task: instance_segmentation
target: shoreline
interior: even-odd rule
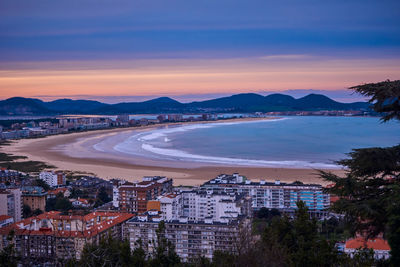
[[[103,179],[120,178],[130,181],[139,180],[144,176],[166,176],[174,179],[174,185],[198,185],[213,178],[222,173],[230,174],[236,172],[246,176],[251,179],[256,181],[262,179],[270,181],[278,179],[284,182],[292,182],[297,180],[306,183],[311,183],[326,184],[323,180],[318,177],[317,170],[302,168],[247,167],[245,166],[206,166],[178,167],[164,166],[150,166],[143,163],[143,158],[137,162],[129,162],[121,156],[116,156],[104,158],[98,155],[94,157],[90,157],[79,142],[83,140],[102,138],[124,132],[143,132],[162,127],[194,124],[254,121],[276,119],[276,117],[269,118],[243,118],[215,121],[187,122],[159,124],[140,127],[105,129],[60,135],[50,136],[38,139],[22,139],[14,141],[9,145],[2,147],[3,152],[15,155],[26,156],[31,160],[41,161],[54,166],[61,170],[92,173]],[[344,173],[344,170],[340,169],[329,170],[339,175]],[[67,155],[68,151],[73,152],[81,157]]]

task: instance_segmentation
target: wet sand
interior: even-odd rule
[[[52,136],[38,139],[23,139],[14,141],[11,145],[2,147],[1,150],[7,153],[26,156],[31,160],[41,161],[55,166],[60,170],[66,170],[78,172],[85,172],[92,173],[104,179],[121,178],[132,181],[139,180],[144,176],[150,176],[155,175],[166,176],[174,179],[174,185],[198,185],[222,173],[226,173],[230,174],[236,172],[254,180],[258,180],[263,179],[267,181],[273,181],[278,179],[284,182],[301,181],[305,183],[314,183],[325,184],[325,182],[319,178],[317,170],[311,169],[275,168],[231,166],[197,166],[194,164],[175,164],[171,162],[167,162],[152,165],[152,161],[148,161],[140,158],[134,159],[126,157],[122,155],[105,154],[95,150],[90,146],[91,142],[101,140],[112,135],[124,133],[129,134],[133,131],[147,131],[161,126],[159,124],[150,126],[135,128],[125,128],[101,130]],[[227,120],[225,122],[240,121],[247,121],[255,119],[238,119],[234,120]],[[343,174],[344,170],[330,170],[337,174]]]

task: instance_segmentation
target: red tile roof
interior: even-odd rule
[[[365,238],[359,237],[357,238],[348,240],[345,245],[345,248],[354,249],[365,248],[377,250],[390,250],[390,247],[387,241],[382,238],[368,239],[367,241]]]
[[[60,212],[55,211],[51,211],[39,215],[35,217],[31,217],[18,222],[0,229],[0,235],[6,235],[12,230],[14,230],[16,235],[23,235],[27,234],[32,235],[44,235],[61,237],[83,237],[87,238],[92,237],[118,224],[128,220],[135,215],[127,213],[111,212],[94,212],[84,216],[72,215],[60,215]],[[54,230],[50,228],[41,228],[38,230],[31,230],[20,228],[26,225],[31,224],[33,220],[51,219],[56,220],[80,220],[88,222],[92,219],[99,217],[105,217],[98,223],[93,223],[95,224],[88,229],[80,231]]]
[[[12,218],[11,216],[5,215],[0,215],[0,221],[6,220]]]
[[[48,194],[52,194],[56,195],[61,192],[64,193],[69,189],[67,188],[56,188],[56,189],[48,191]]]

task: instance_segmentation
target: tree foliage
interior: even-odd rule
[[[360,233],[370,238],[383,234],[388,240],[391,250],[391,265],[400,266],[400,144],[392,147],[378,147],[355,149],[349,153],[349,158],[337,162],[347,170],[344,178],[325,171],[320,171],[321,177],[326,181],[331,182],[333,186],[327,189],[328,192],[339,197],[338,201],[333,204],[333,210],[346,216],[346,220],[349,222],[348,227],[353,234]],[[360,85],[350,88],[363,95],[369,97],[375,111],[381,113],[383,122],[391,119],[400,120],[400,81],[389,81],[380,82],[380,83]]]
[[[383,113],[383,121],[387,121],[393,119],[400,120],[400,80],[391,81],[387,80],[382,82],[359,85],[349,88],[360,94],[370,98],[369,102],[371,103],[374,110],[379,113]]]
[[[132,257],[130,247],[127,241],[123,242],[116,240],[112,239],[109,235],[107,238],[100,240],[99,244],[89,244],[85,246],[82,252],[81,259],[79,262],[79,266],[102,266],[106,267],[121,266],[132,266],[131,263]]]

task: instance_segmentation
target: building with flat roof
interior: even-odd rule
[[[240,217],[227,223],[212,222],[212,220],[196,221],[189,221],[183,218],[179,220],[163,221],[165,226],[165,231],[161,233],[164,237],[174,245],[176,252],[183,261],[186,262],[201,256],[211,259],[215,251],[223,251],[236,254],[238,247],[240,229],[249,225],[243,217]],[[157,246],[157,231],[162,218],[159,213],[154,211],[141,215],[137,216],[129,220],[124,226],[126,230],[124,232],[132,250],[138,247],[140,242],[143,249],[148,253],[153,253]]]
[[[66,181],[66,178],[64,173],[59,171],[57,172],[52,171],[50,172],[42,171],[44,172],[40,172],[39,177],[42,180],[48,184],[49,186],[54,187],[62,185],[65,185]]]
[[[22,188],[21,186],[22,196],[22,201],[24,205],[28,205],[31,209],[33,211],[37,209],[39,209],[43,211],[45,211],[46,199],[47,193],[42,187],[36,186],[23,186]]]
[[[13,217],[13,221],[17,221],[21,220],[22,216],[22,205],[21,190],[18,188],[9,188],[5,189],[0,189],[0,215],[7,215]]]
[[[22,175],[21,173],[16,171],[8,170],[5,168],[1,168],[0,171],[0,183],[6,183],[15,184],[19,184],[20,182],[20,178]]]
[[[114,239],[123,240],[123,224],[133,216],[132,214],[113,212],[95,212],[85,215],[61,215],[61,213],[56,211],[52,211],[41,214],[37,216],[28,218],[0,229],[0,250],[12,243],[14,244],[17,256],[19,256],[23,259],[30,258],[28,259],[36,258],[48,261],[54,261],[57,259],[66,259],[73,258],[80,259],[81,253],[86,244],[98,243],[100,239],[109,235]],[[9,233],[13,230],[14,236],[12,240],[8,239]]]
[[[299,200],[304,201],[309,210],[310,214],[319,217],[324,216],[330,205],[330,195],[325,193],[322,186],[317,184],[304,184],[300,182],[288,183],[283,183],[278,180],[271,182],[267,182],[263,180],[259,182],[254,182],[236,173],[232,175],[222,174],[213,179],[203,184],[201,188],[208,190],[238,193],[244,193],[250,196],[252,199],[251,208],[257,210],[263,207],[271,209],[274,208],[286,213],[293,213],[297,208],[296,204]]]
[[[113,203],[114,207],[118,207],[122,211],[134,213],[142,213],[147,211],[147,202],[150,200],[155,200],[159,196],[166,193],[172,192],[172,179],[164,177],[154,176],[156,177],[143,177],[143,181],[134,183],[125,182],[124,184],[120,183],[115,183],[113,191]]]

